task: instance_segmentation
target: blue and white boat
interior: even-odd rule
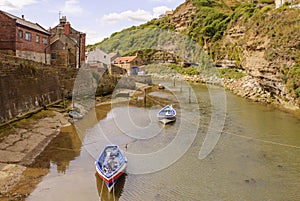
[[[167,105],[158,112],[157,116],[160,122],[164,123],[165,124],[170,123],[176,121],[176,111],[173,107],[172,105]]]
[[[78,112],[79,111],[73,110],[69,112],[69,116],[74,119],[77,119],[78,120],[83,118],[83,115]]]
[[[113,145],[108,145],[104,148],[95,164],[96,164],[96,170],[100,178],[103,180],[107,187],[110,192],[114,185],[122,174],[125,172],[127,165],[127,160],[118,145],[111,144]]]

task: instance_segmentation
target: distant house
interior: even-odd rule
[[[126,70],[127,71],[127,75],[137,75],[139,70],[139,66],[142,65],[142,61],[141,58],[138,57],[137,54],[134,56],[119,57],[114,60],[113,64],[122,68]]]
[[[110,55],[106,53],[99,48],[95,48],[94,50],[88,52],[87,55],[87,63],[92,64],[98,63],[111,64],[111,60]]]
[[[50,50],[49,46],[50,34],[48,31],[38,24],[25,20],[24,16],[20,18],[0,10],[0,52],[2,53],[24,58],[39,62],[50,64]]]
[[[90,68],[94,68],[96,70],[101,73],[107,71],[105,70],[110,69],[111,63],[110,56],[99,48],[95,48],[95,49],[88,52],[87,51],[86,58],[86,62]]]
[[[65,15],[60,18],[60,23],[56,26],[54,28],[50,28],[50,32],[51,36],[50,40],[51,60],[51,64],[58,66],[65,67],[73,67],[80,68],[85,62],[85,46],[86,34],[78,31],[72,28],[70,23],[67,20]]]

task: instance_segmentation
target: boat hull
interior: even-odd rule
[[[121,175],[125,173],[126,167],[126,163],[124,163],[122,167],[113,175],[111,177],[107,177],[106,175],[102,173],[98,166],[96,166],[96,169],[97,173],[102,180],[103,180],[109,191],[110,192],[115,184],[118,180]]]
[[[119,177],[125,172],[127,164],[127,160],[125,156],[123,154],[119,146],[115,145],[107,145],[103,150],[98,159],[95,163],[97,173],[102,180],[103,180],[107,187],[110,192],[114,185],[117,181],[118,181]]]
[[[168,124],[176,121],[176,118],[171,118],[173,119],[169,118],[163,118],[158,120],[160,121],[160,122],[164,124]]]
[[[168,106],[165,107],[160,110],[157,115],[159,121],[163,123],[164,124],[166,124],[176,121],[176,111],[173,107],[168,105]]]

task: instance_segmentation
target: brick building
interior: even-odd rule
[[[86,34],[78,31],[72,28],[70,23],[67,20],[65,15],[60,18],[60,23],[56,26],[54,28],[50,28],[50,32],[51,36],[50,40],[51,60],[51,64],[58,66],[65,67],[73,67],[80,68],[85,62],[85,46]]]
[[[139,66],[142,65],[142,61],[140,57],[139,58],[137,54],[134,56],[119,57],[114,60],[113,64],[122,68],[126,70],[127,71],[127,75],[137,75],[139,70]]]
[[[49,47],[50,33],[38,24],[25,20],[24,16],[20,18],[0,10],[0,53],[7,54],[31,60],[44,63],[50,63],[50,49]]]

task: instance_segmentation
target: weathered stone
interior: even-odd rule
[[[5,150],[0,150],[0,162],[3,163],[16,163],[20,162],[24,157],[25,155],[24,153],[16,152],[18,153],[14,152]]]
[[[13,187],[15,183],[19,181],[23,172],[26,168],[26,167],[20,165],[10,164],[6,164],[0,163],[0,192],[1,194],[5,193],[4,194]]]

